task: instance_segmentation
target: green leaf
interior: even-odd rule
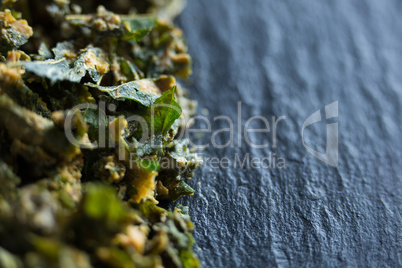
[[[76,83],[79,83],[84,76],[88,73],[94,82],[98,82],[109,67],[108,63],[104,60],[102,55],[103,53],[101,49],[89,47],[81,53],[73,63],[73,67],[70,67],[70,65],[66,58],[62,58],[57,60],[51,59],[52,60],[27,62],[24,66],[26,70],[35,74],[38,76],[47,78],[53,83],[61,81],[68,81]]]
[[[179,104],[175,100],[174,94],[176,89],[176,85],[169,90],[165,92],[162,96],[155,100],[154,104],[149,108],[149,114],[150,118],[147,119],[151,126],[152,134],[156,135],[160,133],[163,135],[165,135],[175,121],[181,116],[182,110]]]
[[[143,87],[142,83],[146,81],[153,81],[150,79],[144,79],[136,81],[129,82],[118,86],[111,86],[105,87],[96,85],[89,83],[84,84],[89,87],[96,88],[101,91],[106,93],[114,99],[119,100],[132,100],[137,102],[145,106],[149,107],[157,99],[156,95],[144,93],[141,89]]]
[[[126,32],[123,35],[123,40],[139,41],[140,40],[149,34],[151,30],[155,27],[156,23],[156,19],[153,17],[141,17],[137,15],[137,16],[122,17],[122,23]]]
[[[175,188],[169,191],[169,196],[172,201],[175,201],[182,196],[187,195],[191,195],[195,193],[195,190],[192,188],[182,180],[180,180]]]
[[[85,73],[81,75],[77,76],[77,75],[71,72],[68,62],[64,59],[59,60],[55,60],[51,59],[52,60],[41,61],[27,62],[24,66],[26,70],[35,74],[38,76],[47,78],[53,83],[64,80],[68,80],[72,82],[79,82]]]

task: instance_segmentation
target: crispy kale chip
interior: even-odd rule
[[[53,83],[61,81],[69,81],[78,84],[87,73],[93,81],[96,82],[100,81],[102,76],[109,71],[109,65],[105,58],[103,51],[99,48],[89,47],[80,52],[79,56],[70,64],[65,57],[60,58],[60,52],[56,50],[56,57],[61,59],[51,59],[44,61],[34,61],[25,63],[24,66],[25,70],[31,72],[40,77],[48,78]]]
[[[28,24],[26,20],[21,19],[19,20],[14,17],[10,10],[6,9],[4,12],[0,12],[0,31],[1,29],[0,44],[1,52],[4,53],[11,50],[16,49],[28,42],[28,40],[33,34],[32,28]]]

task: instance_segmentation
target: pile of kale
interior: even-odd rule
[[[185,97],[185,92],[176,81],[175,76],[183,78],[191,73],[191,60],[181,31],[172,24],[171,19],[180,12],[182,1],[131,0],[109,1],[81,1],[58,0],[50,1],[2,0],[0,9],[0,267],[193,267],[199,267],[199,261],[192,248],[194,240],[191,234],[193,225],[189,218],[187,207],[177,206],[174,211],[168,211],[156,205],[163,200],[173,201],[184,195],[192,195],[195,191],[184,182],[203,161],[188,149],[186,140],[176,138],[195,109],[196,104]]]

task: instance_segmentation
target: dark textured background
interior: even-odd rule
[[[398,0],[361,0],[297,1],[191,0],[177,22],[187,37],[194,64],[193,84],[188,87],[193,97],[199,101],[200,108],[208,108],[210,119],[218,115],[226,115],[236,119],[237,102],[242,101],[243,122],[252,115],[273,116],[286,116],[286,120],[278,124],[278,148],[254,149],[244,143],[241,147],[219,149],[210,147],[204,155],[233,158],[236,152],[243,157],[247,152],[252,157],[263,157],[273,152],[286,159],[286,169],[211,169],[208,165],[200,169],[190,183],[196,190],[195,196],[183,199],[179,202],[190,207],[191,216],[195,224],[196,249],[205,267],[261,267],[274,266],[311,267],[316,266],[339,267],[402,267],[401,209],[402,177],[400,172],[402,167],[401,111],[402,93],[402,2]],[[304,149],[301,139],[301,128],[304,121],[310,114],[337,99],[339,103],[339,146],[339,166],[334,168],[316,159]],[[325,122],[310,127],[306,139],[308,145],[325,152]],[[213,130],[229,126],[221,120],[212,123]],[[271,135],[259,135],[255,137],[270,144]],[[217,136],[218,141],[225,143],[229,135],[223,134]],[[210,142],[211,135],[207,134],[198,142]]]

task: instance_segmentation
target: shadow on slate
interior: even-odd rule
[[[277,143],[274,149],[271,132],[250,134],[250,139],[256,143],[269,143],[269,148],[257,149],[248,146],[243,137],[241,146],[235,137],[234,147],[214,148],[211,143],[212,134],[205,134],[197,143],[211,144],[204,152],[204,157],[227,157],[233,162],[236,156],[263,158],[273,154],[286,160],[286,168],[243,168],[213,169],[207,162],[189,183],[196,191],[195,197],[180,199],[181,204],[190,206],[190,213],[195,225],[196,249],[205,267],[323,267],[402,267],[402,226],[401,222],[402,170],[402,104],[402,43],[402,2],[397,0],[337,1],[280,1],[204,0],[190,2],[177,21],[187,37],[193,61],[192,85],[187,86],[193,98],[199,101],[200,108],[208,108],[213,131],[230,126],[225,120],[212,121],[215,116],[224,115],[236,120],[238,101],[242,102],[242,128],[247,119],[254,115],[265,116],[272,124],[271,117],[287,116],[277,124]],[[304,149],[301,136],[302,123],[313,113],[336,100],[339,105],[339,117],[334,119],[339,125],[339,162],[337,167],[331,167],[315,158]],[[326,120],[306,130],[305,143],[316,150],[325,152]],[[220,133],[215,138],[220,145],[226,143],[230,137],[228,133]],[[254,122],[253,128],[261,127],[262,120]],[[240,126],[235,120],[234,129]]]

